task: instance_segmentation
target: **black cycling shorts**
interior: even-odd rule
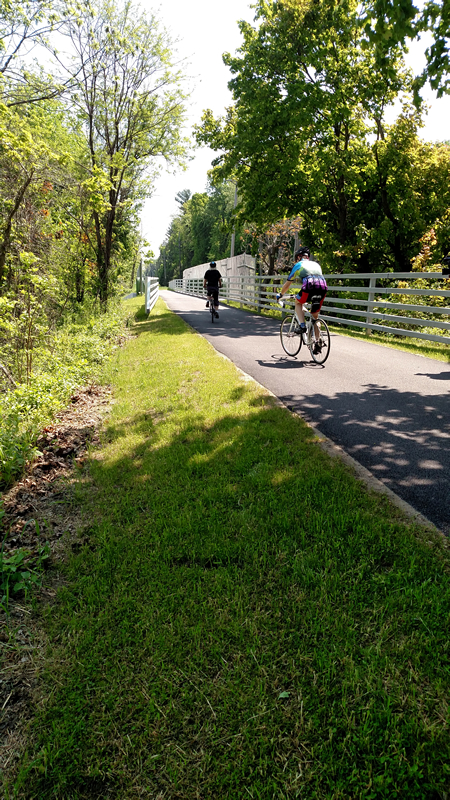
[[[214,300],[214,305],[217,306],[219,305],[218,297],[219,291],[219,287],[217,286],[207,286],[207,295],[209,296],[213,296]]]
[[[302,282],[302,290],[296,295],[296,299],[303,304],[307,302],[311,303],[311,312],[314,313],[320,310],[328,290],[327,284],[325,280],[322,276],[309,276]]]

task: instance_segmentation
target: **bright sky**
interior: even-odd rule
[[[222,61],[222,52],[234,52],[242,42],[236,20],[243,19],[253,22],[253,11],[246,0],[227,0],[218,4],[210,0],[164,0],[164,4],[159,9],[158,16],[174,38],[179,40],[178,51],[180,58],[185,58],[189,64],[188,72],[191,76],[192,94],[189,103],[189,125],[199,122],[202,112],[206,108],[211,108],[216,116],[221,115],[225,107],[231,103],[231,94],[226,86],[231,76]],[[178,191],[187,188],[193,192],[204,192],[206,187],[208,169],[215,154],[206,147],[195,151],[194,157],[185,172],[179,170],[175,175],[164,172],[158,180],[153,197],[146,202],[142,215],[142,232],[157,257],[173,214],[180,208],[174,198]],[[426,126],[422,130],[422,137],[432,141],[449,137],[450,109],[450,96],[438,101],[430,90],[424,94],[431,108],[426,119]],[[407,61],[416,74],[422,69],[424,43],[414,43]],[[141,0],[141,7],[157,11],[157,5],[150,0]]]

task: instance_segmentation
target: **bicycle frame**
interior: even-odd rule
[[[305,304],[304,306],[304,310],[308,316],[305,320],[306,328],[306,334],[303,334],[302,340],[304,344],[308,346],[314,342],[314,324],[320,322],[320,316],[316,319],[312,317],[310,310]],[[297,310],[295,306],[293,313],[293,322],[291,326],[297,323],[300,327],[301,322],[297,314]]]
[[[209,303],[209,310],[211,314],[211,320],[214,324],[215,316],[214,297],[211,295],[207,295],[207,299]]]
[[[330,349],[330,336],[327,323],[319,315],[316,320],[311,314],[309,307],[304,307],[306,312],[309,316],[306,320],[306,332],[300,334],[300,321],[295,308],[292,314],[287,315],[282,322],[280,328],[280,334],[282,346],[286,353],[294,358],[301,349],[302,344],[308,347],[312,358],[317,364],[321,365],[327,360]]]

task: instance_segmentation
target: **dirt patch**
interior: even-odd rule
[[[87,446],[98,441],[98,430],[111,402],[111,392],[109,388],[92,385],[72,395],[70,406],[57,414],[53,424],[45,428],[37,442],[40,454],[30,466],[25,477],[3,496],[5,515],[3,523],[4,552],[14,551],[18,547],[36,548],[43,535],[50,544],[54,544],[63,534],[74,528],[73,509],[67,514],[68,484],[73,480],[74,469],[82,467],[87,457]]]
[[[83,525],[73,498],[73,487],[78,469],[82,470],[87,458],[88,447],[99,442],[98,432],[111,404],[111,389],[92,384],[73,395],[69,407],[57,414],[53,424],[45,428],[37,442],[40,454],[29,467],[24,477],[3,495],[4,518],[0,522],[0,531],[4,556],[11,557],[25,548],[30,559],[35,559],[45,546],[46,559],[42,562],[46,569],[42,586],[37,590],[38,607],[52,602],[58,588],[64,581],[59,568],[69,549],[76,550],[82,544],[77,533]],[[39,612],[34,610],[25,597],[16,596],[9,601],[8,612],[0,610],[0,766],[4,779],[11,773],[26,743],[27,722],[34,716],[36,704],[40,701],[37,676],[43,665],[46,645],[45,633],[40,623]]]

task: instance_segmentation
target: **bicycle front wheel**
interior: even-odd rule
[[[320,336],[318,342],[312,342],[309,346],[311,356],[315,363],[320,365],[325,363],[329,355],[331,343],[329,329],[327,324],[324,319],[320,319]]]
[[[283,320],[280,327],[280,337],[282,346],[285,352],[290,356],[296,356],[300,350],[302,343],[302,338],[299,326],[295,316],[291,314],[286,316]]]

